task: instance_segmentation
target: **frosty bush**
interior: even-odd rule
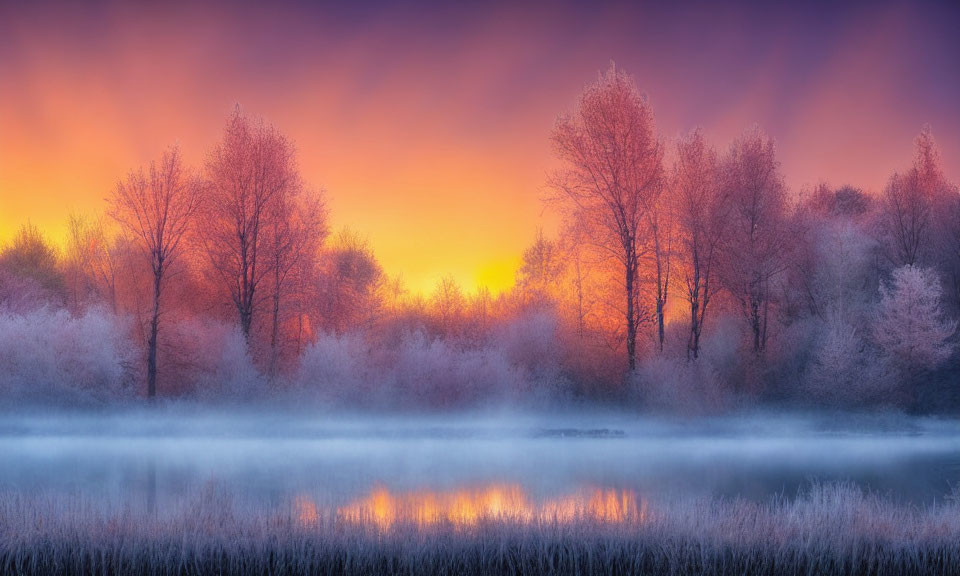
[[[403,341],[397,350],[396,363],[393,369],[391,378],[398,397],[418,406],[441,407],[475,405],[483,401],[492,402],[508,401],[523,391],[526,387],[517,368],[509,362],[501,350],[489,347],[477,348],[459,348],[445,340],[427,338],[421,334],[415,334]]]
[[[21,313],[0,310],[0,396],[5,402],[24,401],[42,401],[48,403],[105,402],[126,398],[135,394],[132,367],[139,355],[127,336],[127,323],[112,314],[99,309],[92,309],[79,316],[72,316],[66,310],[39,309]]]
[[[305,349],[301,359],[299,371],[294,380],[294,387],[298,393],[307,393],[314,397],[330,402],[361,403],[368,394],[371,380],[373,376],[370,364],[370,351],[362,336],[358,334],[339,335],[323,333]]]
[[[250,395],[264,392],[264,381],[254,366],[242,333],[238,326],[209,318],[190,318],[169,323],[161,339],[159,371],[159,392],[162,396],[192,394],[200,397],[242,400],[249,399]]]
[[[558,322],[554,312],[541,310],[533,313],[524,314],[494,331],[491,341],[492,345],[500,350],[510,364],[522,373],[524,388],[519,392],[539,402],[567,397],[571,392],[571,383],[562,370],[564,363],[564,352],[558,334]]]
[[[696,361],[688,361],[684,358],[657,356],[642,363],[634,376],[633,383],[642,403],[645,407],[685,414],[710,413],[718,412],[727,405],[728,399],[722,380],[710,362],[701,358]]]
[[[310,393],[320,400],[334,404],[388,408],[455,408],[521,402],[542,402],[557,395],[561,387],[554,354],[556,345],[548,334],[553,330],[549,322],[533,319],[528,324],[506,327],[502,336],[482,345],[469,345],[454,339],[433,337],[422,331],[404,332],[389,343],[371,344],[360,334],[322,335],[304,351],[299,372],[294,379],[294,390]]]

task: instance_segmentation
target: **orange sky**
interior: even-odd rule
[[[201,162],[235,103],[270,120],[297,142],[306,181],[328,189],[334,227],[348,226],[368,237],[388,272],[402,273],[412,290],[427,290],[441,275],[450,273],[469,288],[481,282],[497,289],[510,284],[519,255],[541,225],[554,225],[539,201],[551,158],[548,135],[557,114],[572,106],[580,89],[614,58],[650,94],[662,133],[669,138],[698,124],[720,145],[754,121],[776,138],[788,183],[794,189],[821,179],[879,189],[892,170],[909,164],[913,137],[924,123],[932,124],[951,178],[960,162],[960,84],[957,10],[937,5],[914,7],[871,3],[832,11],[744,4],[720,11],[703,4],[665,10],[632,3],[589,8],[574,4],[528,5],[424,2],[352,8],[344,4],[209,4],[204,7],[158,3],[132,7],[121,3],[0,5],[0,241],[27,219],[60,238],[69,212],[97,213],[117,179],[178,141],[190,161]]]

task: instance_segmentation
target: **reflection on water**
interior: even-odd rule
[[[502,520],[519,523],[542,522],[568,523],[574,520],[587,519],[603,523],[642,522],[646,515],[646,504],[631,490],[597,488],[578,491],[559,498],[533,499],[522,486],[494,484],[475,488],[446,491],[425,490],[406,492],[391,492],[387,487],[377,487],[367,495],[329,512],[348,522],[370,524],[386,530],[396,523],[424,526],[447,523],[457,526],[470,526],[484,520]],[[294,514],[299,523],[308,526],[317,523],[324,511],[309,496],[301,495],[294,499]]]
[[[698,423],[660,424],[607,416],[568,421],[554,416],[547,421],[427,420],[336,420],[267,414],[208,416],[159,413],[62,418],[0,415],[0,498],[8,494],[62,498],[153,515],[190,504],[210,485],[224,490],[234,507],[290,514],[306,525],[327,518],[368,521],[385,528],[400,523],[469,525],[491,516],[522,522],[565,521],[578,515],[613,524],[645,517],[647,504],[665,502],[674,497],[739,497],[762,502],[777,494],[790,499],[813,481],[844,481],[916,505],[944,499],[960,481],[960,423],[900,418],[837,429],[808,421],[744,419]],[[847,422],[851,418],[830,417],[829,422]],[[597,434],[593,431],[609,429],[618,433]]]

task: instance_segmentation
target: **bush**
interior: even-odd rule
[[[242,400],[250,398],[252,394],[262,394],[265,390],[265,383],[252,362],[243,333],[236,325],[209,318],[190,318],[165,324],[161,330],[160,351],[158,361],[159,388],[158,393],[162,395],[194,395],[204,398],[212,398]]]
[[[488,405],[548,402],[563,395],[567,387],[559,373],[558,353],[552,320],[532,317],[504,327],[488,342],[480,345],[469,345],[456,339],[431,337],[422,331],[403,332],[391,342],[372,344],[359,334],[322,335],[305,350],[292,388],[299,393],[310,392],[321,401],[337,405],[384,408],[461,408]]]
[[[72,316],[67,311],[42,308],[22,313],[0,311],[0,396],[7,403],[16,401],[72,404],[78,402],[107,402],[131,397],[135,394],[133,365],[139,357],[136,349],[128,337],[128,322],[101,309],[92,309],[78,316]]]
[[[719,412],[729,404],[729,398],[721,378],[710,362],[704,359],[689,361],[683,358],[656,356],[641,363],[633,379],[633,383],[642,403],[645,407],[688,415]]]
[[[321,333],[315,341],[307,346],[301,358],[299,370],[293,381],[295,394],[308,394],[325,402],[358,405],[369,399],[369,388],[374,376],[370,362],[371,353],[362,336],[354,333],[342,335]]]

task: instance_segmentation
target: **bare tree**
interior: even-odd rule
[[[648,207],[660,188],[663,177],[662,161],[663,151],[655,132],[653,111],[645,95],[641,94],[631,78],[611,65],[610,69],[584,91],[574,114],[559,117],[552,135],[555,152],[564,165],[549,181],[561,209],[590,227],[595,246],[616,260],[622,272],[625,309],[621,309],[626,330],[626,351],[629,370],[636,368],[636,336],[642,316],[639,295],[638,276],[645,239],[641,237],[645,228]]]
[[[673,261],[675,230],[674,215],[669,205],[670,197],[666,194],[662,194],[662,188],[653,197],[650,205],[645,209],[647,216],[647,240],[650,247],[645,251],[652,263],[651,271],[654,288],[654,318],[656,325],[658,350],[662,354],[665,337],[665,314],[671,282],[671,265]]]
[[[897,266],[918,264],[921,259],[921,250],[925,247],[932,217],[932,207],[929,199],[925,198],[912,173],[904,175],[894,173],[884,190],[882,204],[883,208],[882,221],[887,242],[887,257]]]
[[[159,163],[153,162],[147,174],[142,169],[130,173],[125,180],[119,182],[111,200],[110,214],[139,245],[149,258],[152,272],[152,311],[147,345],[148,349],[147,369],[148,397],[153,398],[156,394],[157,364],[157,343],[161,312],[161,298],[169,270],[180,253],[183,239],[189,228],[202,198],[203,181],[185,168],[178,148],[172,147],[164,153]]]
[[[93,229],[88,220],[77,214],[71,213],[68,218],[68,232],[64,257],[64,264],[69,296],[69,305],[75,312],[84,308],[95,291],[95,286],[90,269],[93,256]]]
[[[293,276],[305,267],[311,268],[304,260],[315,259],[318,255],[320,246],[327,233],[327,211],[321,193],[304,192],[298,181],[292,181],[290,185],[278,193],[269,207],[268,245],[270,277],[271,322],[270,335],[270,353],[268,373],[272,378],[277,373],[280,351],[280,329],[283,300],[289,296],[301,296],[296,294],[290,294],[298,284]]]
[[[569,286],[570,293],[566,295],[566,304],[572,307],[573,322],[575,326],[578,340],[583,340],[588,330],[588,321],[594,312],[594,306],[597,295],[590,285],[597,271],[596,264],[591,257],[596,255],[591,249],[589,237],[590,233],[585,224],[577,219],[569,219],[562,225],[558,247],[561,254],[565,276],[562,280],[564,286]]]
[[[73,213],[69,218],[65,257],[70,296],[74,309],[82,309],[92,298],[108,302],[113,313],[117,313],[117,261],[120,248],[118,244],[119,239],[108,236],[101,218],[93,220]]]
[[[521,264],[516,274],[516,286],[520,293],[520,300],[524,306],[540,307],[552,302],[556,296],[557,289],[564,271],[564,263],[557,243],[545,237],[542,229],[538,229],[534,243],[523,252]]]
[[[761,356],[766,348],[771,303],[775,295],[773,281],[788,268],[787,252],[790,244],[787,223],[787,210],[786,189],[775,155],[774,143],[757,126],[746,132],[733,143],[724,167],[724,185],[730,198],[728,248],[724,253],[723,279],[726,287],[740,305],[752,332],[754,353]]]
[[[718,161],[716,153],[706,142],[700,130],[696,130],[677,143],[676,157],[671,180],[671,187],[682,271],[682,285],[685,291],[684,296],[690,308],[690,329],[688,341],[688,357],[698,358],[700,350],[700,340],[709,304],[720,286],[714,277],[727,217],[728,203],[724,188],[720,186]]]
[[[11,275],[20,279],[33,287],[29,292],[41,300],[62,306],[67,300],[65,281],[59,265],[59,253],[55,246],[47,241],[39,228],[28,222],[20,227],[12,242],[0,250],[0,272]]]
[[[328,330],[341,333],[354,329],[372,325],[382,311],[383,285],[388,279],[367,241],[349,230],[342,230],[324,250],[315,282],[315,297],[316,323]]]
[[[937,267],[949,292],[949,303],[954,307],[960,307],[960,189],[946,177],[942,170],[940,154],[929,125],[920,132],[915,141],[916,149],[914,163],[910,170],[902,175],[895,175],[900,188],[889,187],[887,191],[891,195],[882,206],[881,224],[886,224],[886,245],[894,247],[892,260],[895,265],[906,261],[905,254],[914,253],[914,261],[925,265]],[[911,234],[912,212],[920,212],[918,231]],[[902,205],[907,209],[902,211],[896,210]],[[904,247],[911,246],[909,253]]]
[[[460,335],[465,311],[467,306],[467,299],[460,285],[452,275],[445,275],[437,283],[430,297],[430,301],[434,308],[436,315],[436,319],[440,332],[446,336]]]
[[[199,232],[214,273],[229,293],[242,332],[249,342],[255,311],[259,302],[258,288],[270,271],[270,218],[279,211],[274,204],[292,189],[301,185],[293,145],[272,126],[259,119],[251,120],[237,108],[228,120],[222,141],[211,153],[207,165],[207,175],[210,190]]]
[[[881,231],[888,257],[894,266],[917,265],[923,262],[931,251],[933,229],[935,222],[933,206],[947,184],[939,166],[939,156],[930,128],[926,126],[916,138],[916,153],[913,166],[905,173],[894,173],[882,194],[880,221]]]

